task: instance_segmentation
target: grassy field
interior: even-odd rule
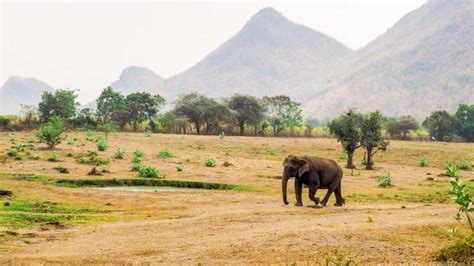
[[[364,152],[358,150],[355,160],[359,169],[345,170],[341,192],[346,199],[345,207],[333,207],[333,196],[327,208],[313,208],[304,188],[304,208],[293,207],[294,193],[290,184],[290,206],[282,205],[280,180],[283,159],[289,155],[311,155],[332,158],[344,165],[339,144],[333,139],[228,137],[121,133],[107,136],[108,149],[98,152],[95,139],[103,133],[70,133],[53,155],[43,144],[34,143],[33,133],[0,134],[0,189],[13,190],[13,196],[0,197],[0,263],[138,263],[157,262],[221,264],[226,263],[299,263],[320,264],[352,261],[357,264],[414,262],[427,263],[434,260],[439,249],[453,242],[453,236],[448,233],[449,227],[456,226],[459,234],[467,234],[467,225],[453,220],[456,208],[449,196],[449,179],[442,176],[445,162],[459,163],[465,159],[472,168],[460,171],[462,179],[474,190],[472,166],[474,162],[474,144],[391,141],[388,151],[375,155],[375,170],[367,171],[359,164]],[[132,168],[132,153],[137,149],[143,151],[142,164],[160,169],[160,178],[142,178]],[[385,188],[378,186],[378,178],[389,172],[393,186]],[[114,159],[117,148],[125,149],[124,159]],[[94,168],[106,171],[99,176],[87,175]],[[429,159],[426,167],[417,166],[421,157]],[[216,163],[212,168],[205,165],[210,158]],[[127,191],[127,186],[138,186],[137,191]],[[100,187],[120,187],[120,190],[104,189]],[[154,189],[140,191],[144,186]],[[95,164],[108,163],[107,167]],[[318,191],[320,197],[326,191]]]

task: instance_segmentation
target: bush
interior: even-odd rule
[[[387,173],[379,178],[378,183],[379,186],[382,187],[390,187],[392,186],[391,181],[391,176],[389,171],[388,173]]]
[[[123,159],[125,154],[125,150],[122,148],[118,148],[115,153],[114,158],[117,159]]]
[[[108,148],[108,144],[106,139],[102,137],[99,137],[97,140],[97,147],[99,151],[104,151]]]
[[[457,240],[452,244],[439,250],[436,257],[437,261],[445,261],[462,263],[468,265],[472,265],[474,262],[474,234],[472,234],[465,239],[461,239]]]
[[[51,152],[51,153],[48,158],[48,161],[54,162],[58,161],[58,153],[55,151]]]
[[[73,145],[74,144],[76,139],[74,138],[67,138],[67,144],[69,145]]]
[[[447,170],[445,174],[443,174],[444,176],[453,177],[458,177],[459,175],[458,176],[457,166],[455,164],[449,163],[445,163],[445,169]]]
[[[422,167],[424,167],[428,165],[428,158],[424,156],[421,158],[420,158],[419,162],[419,166]]]
[[[216,166],[216,162],[213,158],[210,158],[206,159],[205,163],[206,167],[214,167]]]
[[[152,166],[143,166],[138,169],[138,175],[141,177],[150,178],[154,178],[159,177],[160,173],[160,171],[156,168]]]
[[[466,160],[462,160],[459,164],[459,169],[465,170],[469,170],[470,169],[470,165],[469,164]]]
[[[362,165],[366,166],[367,164],[367,159],[366,155],[364,155],[361,160],[361,165]]]
[[[102,173],[110,173],[111,172],[110,167],[106,165],[102,165],[101,167],[102,171]]]
[[[141,150],[137,149],[133,152],[133,157],[132,162],[135,164],[140,164],[142,160],[143,152]]]
[[[49,149],[52,149],[62,141],[62,135],[65,130],[65,127],[61,117],[57,116],[52,116],[54,117],[51,117],[50,121],[42,125],[37,136],[40,141],[47,144]]]
[[[18,156],[18,152],[16,150],[12,150],[10,151],[6,154],[10,157],[14,158]]]
[[[343,152],[339,154],[339,160],[343,160],[343,161],[347,160],[348,157],[346,152]]]
[[[59,166],[60,167],[55,167],[54,169],[58,171],[60,173],[64,174],[68,174],[69,172],[69,170],[67,168]]]
[[[141,163],[132,163],[131,168],[132,171],[139,171],[139,170],[141,167]]]
[[[225,132],[221,132],[220,131],[219,136],[220,139],[224,139],[225,137]]]
[[[172,155],[170,151],[167,149],[165,148],[160,150],[158,155],[159,157],[165,159],[163,158],[167,158],[172,157]]]

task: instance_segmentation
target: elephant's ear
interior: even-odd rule
[[[304,160],[300,160],[300,165],[298,175],[299,173],[299,177],[300,177],[305,173],[309,171],[310,169],[308,161]]]

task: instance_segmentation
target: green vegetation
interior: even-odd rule
[[[257,190],[251,186],[217,183],[193,181],[184,181],[160,179],[136,179],[138,178],[130,179],[106,179],[102,178],[98,179],[79,179],[76,178],[72,179],[59,179],[54,183],[61,186],[76,187],[100,187],[123,186],[168,186],[175,187],[192,188],[216,190],[228,190],[253,192]]]
[[[464,170],[469,170],[470,168],[469,162],[465,160],[463,160],[459,163],[458,167],[459,165],[459,169]]]
[[[52,151],[54,152],[51,152],[48,158],[48,161],[55,162],[59,161],[58,160],[58,152],[56,151]]]
[[[439,261],[450,262],[450,263],[455,262],[470,265],[474,264],[474,256],[473,252],[474,248],[474,233],[469,236],[470,237],[458,239],[452,244],[439,250],[436,255],[436,259]]]
[[[98,166],[103,165],[107,165],[110,163],[110,159],[106,157],[100,157],[96,151],[88,151],[85,153],[76,154],[76,161],[81,164],[86,164]]]
[[[415,131],[419,129],[419,127],[418,123],[414,117],[410,116],[402,116],[399,118],[390,118],[385,122],[385,126],[387,130],[391,137],[395,139],[398,138],[404,140],[406,140],[408,135],[411,131]]]
[[[428,164],[428,158],[426,156],[422,156],[424,157],[420,158],[418,165],[421,167],[426,167]]]
[[[371,170],[373,166],[373,157],[377,151],[385,151],[389,143],[383,139],[382,132],[382,117],[381,112],[377,111],[365,115],[362,123],[361,130],[361,146],[366,149],[367,161],[366,170]]]
[[[40,141],[47,144],[49,149],[52,149],[61,142],[63,138],[62,135],[66,128],[61,117],[57,116],[52,116],[48,122],[42,125],[39,131],[37,136]]]
[[[164,178],[164,176],[160,174],[160,170],[152,166],[142,166],[138,168],[138,174],[140,177],[151,178]]]
[[[108,148],[108,144],[106,139],[102,137],[99,137],[97,140],[97,147],[99,151],[104,151]]]
[[[158,154],[159,157],[165,159],[165,158],[169,158],[173,156],[171,152],[168,149],[164,148],[160,150]]]
[[[125,155],[125,149],[119,147],[118,149],[117,147],[117,149],[114,156],[115,159],[123,159]]]
[[[214,167],[216,166],[216,162],[215,159],[211,158],[209,158],[205,160],[205,166],[208,167]]]
[[[449,175],[451,178],[450,185],[451,183],[451,188],[450,195],[452,195],[455,202],[458,206],[458,211],[455,216],[455,220],[460,221],[462,218],[462,216],[465,216],[471,229],[471,233],[474,233],[474,227],[473,220],[470,214],[474,209],[472,206],[473,201],[472,200],[472,196],[469,189],[462,182],[459,178],[455,165],[449,165],[448,169]]]
[[[378,181],[378,185],[381,187],[391,187],[392,185],[391,181],[391,177],[390,172],[389,172],[384,175],[380,177],[379,177]]]
[[[69,172],[70,171],[66,168],[61,166],[53,168],[58,171],[60,173],[64,174],[68,174]]]
[[[183,171],[183,167],[181,166],[176,166],[177,173],[178,172],[182,172]]]

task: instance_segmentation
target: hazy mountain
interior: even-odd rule
[[[334,116],[351,105],[363,111],[378,109],[389,115],[411,114],[422,118],[434,110],[444,109],[454,111],[459,102],[474,103],[474,3],[466,1],[443,1],[435,0],[428,3],[406,15],[384,34],[356,53],[346,65],[341,65],[339,69],[328,77],[325,93],[305,103],[305,113],[321,118]]]
[[[18,76],[12,76],[6,81],[0,89],[0,114],[16,114],[20,113],[21,109],[21,105],[32,105],[37,106],[41,99],[42,91],[53,91],[53,88],[44,82],[33,78],[22,77]]]
[[[347,56],[353,52],[337,41],[325,35],[304,26],[293,23],[272,8],[264,8],[254,15],[236,35],[216,49],[197,64],[184,72],[173,77],[165,83],[165,87],[176,95],[187,92],[196,91],[213,96],[227,96],[237,93],[250,94],[260,96],[281,93],[289,94],[300,101],[306,93],[316,94],[318,89],[318,82],[327,74],[328,66]],[[308,80],[313,80],[312,84],[308,84]]]
[[[134,66],[132,66],[123,70],[120,75],[119,79],[111,84],[111,87],[125,95],[135,92],[146,91],[155,94],[163,93],[162,89],[164,80],[158,75],[152,71],[146,68]]]

